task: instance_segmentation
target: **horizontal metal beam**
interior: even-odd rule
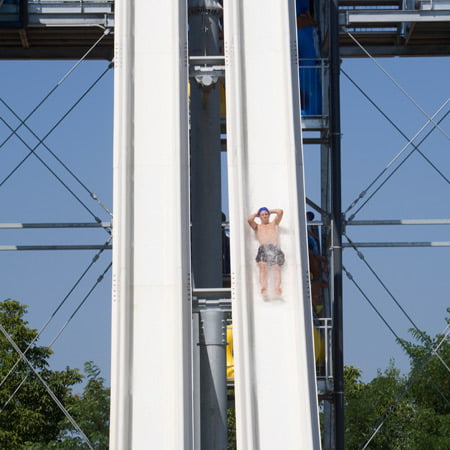
[[[107,245],[101,244],[102,245],[92,244],[88,244],[86,245],[0,245],[0,251],[32,251],[39,250],[37,251],[48,250],[89,250],[112,249],[112,245],[108,244]]]
[[[220,66],[224,66],[225,64],[225,57],[222,55],[190,55],[189,58],[190,65],[201,64],[201,65]]]
[[[353,33],[359,40],[363,42],[364,47],[369,54],[375,57],[391,57],[395,56],[412,57],[449,56],[449,44],[445,41],[438,45],[431,44],[401,45],[394,45],[386,44],[376,45],[376,39],[371,39],[370,32],[365,33],[359,30],[357,34]],[[341,58],[366,58],[367,54],[360,48],[354,45],[342,44],[341,41],[340,52]],[[398,32],[390,34],[389,38],[393,43],[398,36]]]
[[[60,228],[112,228],[112,222],[92,222],[90,223],[0,223],[0,229],[37,229]]]
[[[56,1],[54,0],[50,1],[40,0],[39,2],[33,1],[28,1],[28,5],[27,7],[29,15],[46,14],[69,15],[99,14],[106,14],[114,12],[114,0],[110,0],[96,1],[97,0],[71,1],[64,0]]]
[[[63,26],[67,27],[74,26],[78,27],[87,26],[94,26],[96,25],[109,28],[114,26],[114,20],[113,1],[95,1],[89,2],[69,1],[61,1],[45,2],[38,3],[28,2],[28,27],[40,27]]]
[[[389,219],[387,220],[354,220],[346,222],[346,226],[371,225],[450,225],[450,219]]]
[[[16,46],[6,47],[0,46],[0,60],[79,60],[81,55],[85,53],[88,46],[75,39],[72,42],[74,46],[70,47],[61,45],[57,46],[55,40],[53,45],[50,41],[44,44],[38,43],[33,48],[24,48]],[[86,59],[107,60],[112,60],[114,55],[112,40],[105,46],[98,46],[90,53]],[[62,42],[66,34],[63,31],[59,36]]]
[[[360,248],[364,247],[369,248],[396,247],[450,247],[450,241],[445,241],[441,242],[361,242],[343,243],[342,247],[346,248],[351,247],[349,248],[355,247]]]
[[[217,300],[225,298],[231,298],[231,288],[225,288],[221,287],[219,288],[194,288],[192,293],[193,297],[196,297],[200,299]]]
[[[423,11],[413,10],[409,11],[389,10],[353,10],[351,11],[340,12],[339,17],[340,25],[344,25],[346,26],[358,24],[376,24],[391,23],[414,22],[450,22],[450,10],[431,10]]]
[[[219,310],[227,312],[231,312],[231,299],[230,298],[226,299],[209,300],[205,299],[193,299],[192,304],[192,311],[195,313],[206,310],[206,309],[211,310]]]
[[[328,118],[324,117],[318,118],[311,118],[303,116],[301,118],[301,126],[303,130],[312,131],[319,131],[323,130],[328,129]]]

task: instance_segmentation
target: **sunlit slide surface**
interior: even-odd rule
[[[231,261],[237,438],[239,449],[320,449],[311,307],[308,283],[308,270],[298,76],[296,44],[295,2],[286,2],[230,0],[224,3],[227,109],[227,141],[229,188]],[[260,267],[261,257],[259,248],[266,237],[269,242],[278,239],[274,265],[267,262],[267,287],[261,278]],[[276,230],[257,232],[264,226],[261,215],[255,215],[262,206],[269,210],[269,221]],[[276,264],[280,250],[283,254],[283,263]],[[278,275],[282,281],[278,288]]]

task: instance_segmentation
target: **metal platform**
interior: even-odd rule
[[[114,53],[114,40],[112,31],[114,27],[114,0],[49,0],[45,1],[31,0],[2,0],[0,4],[0,59],[78,59],[83,55],[105,34],[103,38],[88,55],[88,59],[103,59],[112,60]]]
[[[367,56],[363,51],[347,33],[351,33],[362,46],[373,56],[450,56],[450,0],[341,0],[339,3],[341,32],[340,37],[340,52],[343,57],[354,57]]]
[[[450,56],[450,0],[340,0],[339,5],[339,18],[341,27],[340,40],[340,50],[342,57],[362,57],[367,56],[349,35],[349,32],[372,56]],[[2,0],[0,4],[0,59],[75,59],[81,56],[101,37],[106,29],[114,30],[114,0]],[[114,39],[112,31],[102,39],[89,55],[90,59],[112,59],[114,52]]]

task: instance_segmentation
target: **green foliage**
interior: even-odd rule
[[[30,450],[88,448],[39,380],[29,367],[18,355],[4,334],[0,331],[0,449],[5,450],[25,449]],[[37,345],[34,341],[38,331],[29,327],[23,317],[27,311],[27,306],[13,300],[9,299],[0,303],[0,325],[26,355],[30,362],[87,436],[95,449],[99,450],[108,449],[109,419],[109,388],[104,387],[104,380],[100,375],[100,369],[92,362],[85,363],[85,375],[80,374],[78,369],[67,368],[62,371],[53,371],[48,368],[48,359],[52,352],[50,348]],[[73,394],[73,386],[81,382],[85,377],[87,381],[82,394]]]
[[[382,419],[386,411],[390,410],[390,406],[394,400],[403,389],[405,381],[400,375],[392,363],[384,373],[379,372],[377,377],[367,384],[362,383],[360,379],[360,372],[356,372],[354,368],[350,368],[351,373],[347,375],[348,369],[345,370],[346,393],[345,415],[346,431],[346,449],[358,449],[371,435]],[[397,440],[401,441],[402,437],[397,437],[397,430],[405,426],[404,422],[410,415],[408,411],[408,402],[401,401],[392,411],[388,422],[384,423],[370,447],[376,449],[397,448]]]
[[[62,420],[63,414],[48,394],[42,384],[24,361],[20,361],[6,379],[8,373],[18,360],[19,356],[3,333],[0,333],[0,448],[5,450],[12,449],[16,450],[27,442],[46,442],[57,437],[59,433],[58,423]],[[28,327],[28,323],[22,318],[27,311],[27,307],[14,300],[8,299],[0,303],[0,323],[3,328],[23,352],[32,344],[27,352],[26,356],[58,398],[64,403],[70,396],[72,386],[81,381],[82,377],[77,370],[67,368],[63,371],[49,371],[47,359],[53,353],[49,348],[36,345],[33,341],[37,335],[37,331]]]
[[[416,330],[411,330],[412,335],[420,342],[416,344],[405,341],[401,341],[411,361],[411,376],[415,381],[411,388],[415,399],[422,408],[429,408],[440,414],[450,414],[450,384],[448,367],[450,366],[450,348],[448,337],[441,334],[439,334],[433,339],[424,333],[420,333]]]
[[[410,330],[418,343],[400,341],[410,358],[411,370],[408,377],[401,376],[391,360],[390,366],[383,372],[379,372],[372,381],[366,384],[361,381],[361,371],[353,366],[346,367],[344,372],[346,396],[345,401],[345,434],[346,450],[359,449],[372,437],[368,449],[414,450],[444,450],[450,448],[450,385],[448,366],[450,362],[450,344],[447,336],[439,335],[432,339],[424,333],[414,330]],[[432,351],[437,349],[438,356]]]
[[[81,396],[76,395],[71,398],[70,412],[72,416],[89,439],[96,450],[107,450],[109,447],[109,419],[110,389],[104,386],[104,380],[100,375],[100,369],[92,362],[86,362],[84,366],[84,371],[88,381]],[[60,437],[61,441],[70,447],[57,447],[60,448],[83,448],[86,446],[80,436],[73,436],[73,428],[66,418],[62,425],[62,430]]]
[[[236,426],[235,407],[230,407],[232,408],[227,408],[227,430],[228,450],[236,450],[237,446],[236,439]],[[234,400],[234,388],[228,389],[227,394],[228,398]]]

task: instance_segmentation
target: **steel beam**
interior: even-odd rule
[[[358,24],[364,24],[368,27],[372,24],[392,24],[406,22],[450,22],[450,9],[448,10],[430,10],[426,11],[410,10],[395,11],[387,10],[359,10],[340,12],[339,15],[339,21],[340,25],[351,26]]]

